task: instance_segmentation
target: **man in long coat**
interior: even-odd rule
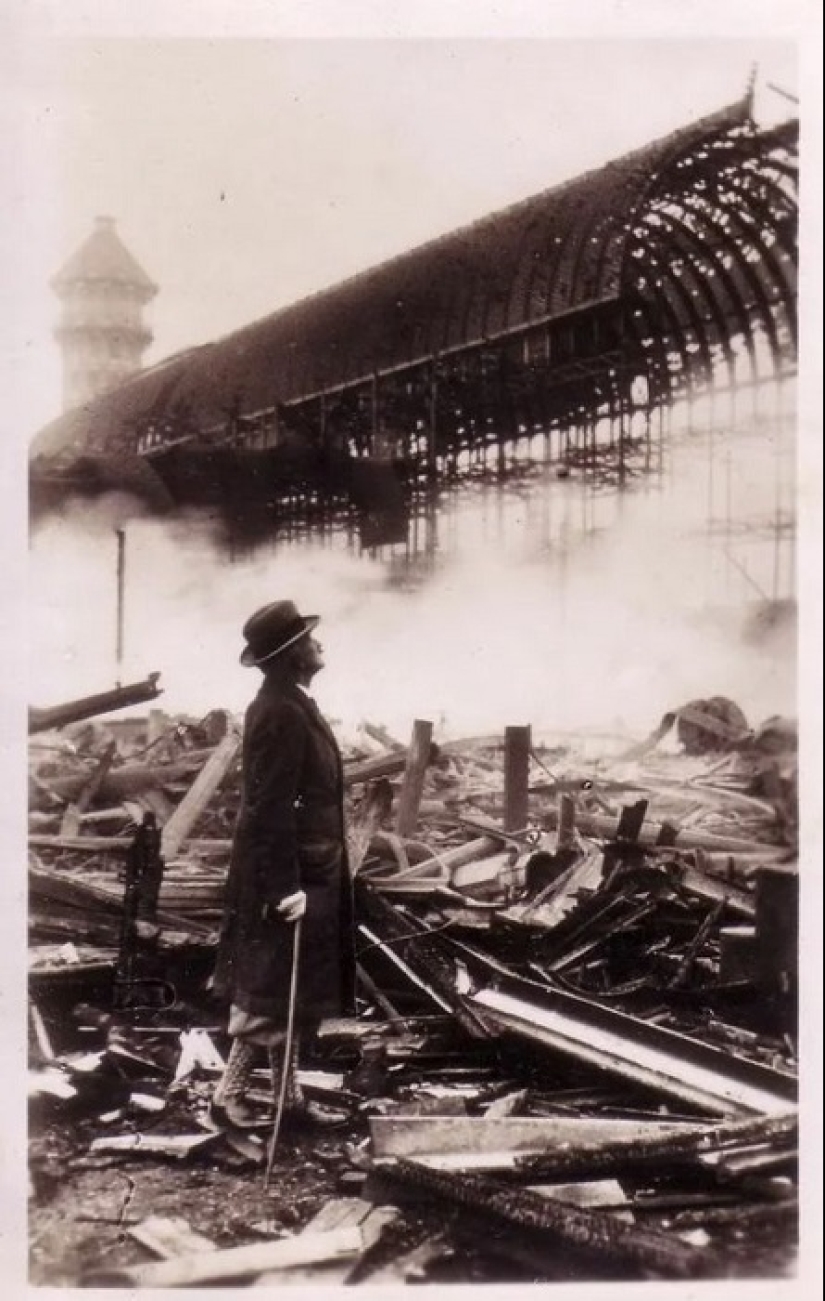
[[[213,1115],[240,1127],[256,1123],[255,1113],[243,1099],[249,1076],[261,1047],[268,1049],[276,1096],[281,1084],[295,943],[299,941],[295,1024],[298,1031],[288,1065],[285,1122],[324,1118],[302,1098],[296,1074],[299,1041],[313,1033],[322,1017],[346,1015],[354,1009],[354,937],[351,887],[344,830],[342,762],[336,740],[306,688],[324,664],[321,645],[311,634],[319,621],[316,616],[302,617],[291,601],[278,601],[256,612],[243,628],[246,645],[240,662],[261,668],[264,680],[245,717],[242,762],[242,798],[232,851],[214,985],[216,994],[230,1005],[228,1029],[233,1039],[227,1067],[213,1098]]]

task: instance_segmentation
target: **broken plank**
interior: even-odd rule
[[[523,1088],[512,1092],[509,1092],[497,1098],[488,1105],[483,1113],[486,1120],[509,1117],[516,1115],[525,1107],[529,1093],[529,1089]]]
[[[343,777],[345,788],[353,785],[383,777],[397,776],[404,771],[407,761],[407,751],[405,750],[379,755],[369,759],[350,762],[345,763]],[[429,758],[433,758],[436,752],[433,745]]]
[[[123,890],[99,886],[50,869],[30,867],[28,874],[30,897],[34,899],[41,899],[81,910],[85,913],[97,911],[119,916],[123,909]],[[158,910],[154,919],[159,925],[183,933],[190,933],[194,936],[208,936],[211,932],[210,928],[192,918],[184,918],[170,912]]]
[[[364,1039],[408,1034],[416,1036],[424,1033],[456,1030],[451,1017],[440,1015],[422,1016],[409,1016],[384,1022],[358,1017],[327,1018],[321,1022],[317,1032],[317,1038],[359,1042]]]
[[[385,779],[368,784],[365,796],[349,818],[347,828],[347,855],[350,874],[354,876],[360,869],[375,834],[381,824],[389,815],[391,809],[393,796],[391,784]]]
[[[399,752],[405,750],[403,744],[389,734],[385,728],[366,721],[362,723],[362,729],[367,736],[376,741],[386,749],[395,752]]]
[[[337,1229],[315,1234],[300,1234],[293,1237],[221,1250],[188,1255],[169,1260],[108,1271],[97,1271],[84,1280],[88,1286],[103,1285],[110,1279],[122,1284],[137,1287],[188,1287],[256,1277],[269,1271],[280,1271],[295,1266],[339,1258],[353,1258],[363,1250],[363,1238],[358,1227]]]
[[[429,850],[429,854],[417,860],[417,866],[424,875],[431,871],[440,870],[453,878],[456,870],[498,850],[501,843],[500,839],[485,835],[468,841],[461,845],[448,849],[437,851]],[[373,840],[373,846],[380,851],[385,845],[384,839],[379,835]]]
[[[300,1233],[300,1237],[347,1229],[357,1229],[361,1235],[362,1249],[366,1250],[376,1242],[387,1224],[398,1218],[400,1213],[396,1207],[377,1207],[371,1202],[361,1198],[341,1198],[325,1203]],[[344,1283],[352,1266],[350,1256],[336,1259],[298,1265],[292,1268],[261,1274],[253,1285],[258,1287],[288,1284],[310,1284],[332,1286]]]
[[[241,743],[241,733],[230,724],[226,735],[209,757],[190,788],[168,820],[163,828],[161,850],[164,858],[173,857],[179,850],[222,782],[236,757]]]
[[[208,1252],[217,1250],[216,1244],[204,1236],[193,1231],[187,1221],[181,1217],[151,1216],[130,1228],[129,1233],[146,1248],[165,1260],[197,1252]]]
[[[75,835],[79,830],[81,818],[95,797],[117,754],[117,742],[112,740],[103,753],[94,769],[74,802],[67,805],[60,826],[60,835]]]
[[[511,850],[500,853],[455,867],[451,873],[451,883],[454,888],[460,890],[470,887],[499,881],[503,873],[510,873],[515,859]]]
[[[438,1234],[427,1236],[413,1248],[394,1257],[391,1261],[371,1269],[358,1263],[352,1267],[352,1274],[358,1273],[357,1279],[349,1276],[346,1281],[350,1283],[356,1282],[372,1284],[399,1284],[423,1282],[430,1267],[442,1258],[454,1255],[454,1246],[446,1235]]]
[[[93,1139],[89,1151],[96,1154],[115,1153],[142,1155],[164,1155],[183,1158],[214,1143],[220,1136],[218,1132],[199,1132],[194,1134],[172,1135],[145,1133],[136,1133]]]
[[[93,853],[112,850],[125,851],[129,849],[132,838],[128,833],[118,836],[53,835],[40,833],[33,833],[28,838],[28,842],[31,847],[65,850],[77,850]]]
[[[509,920],[539,926],[543,929],[551,929],[564,919],[581,901],[582,893],[596,891],[602,881],[604,870],[604,855],[601,849],[594,846],[586,853],[541,890],[533,899],[509,908],[504,915]]]
[[[156,789],[172,782],[191,778],[192,773],[206,761],[213,751],[209,749],[190,750],[184,757],[168,763],[130,763],[110,769],[103,778],[98,795],[114,802],[139,794],[148,789]],[[74,800],[88,781],[88,772],[49,779],[49,791],[65,800]]]
[[[735,884],[710,875],[690,865],[681,863],[670,868],[686,891],[698,897],[715,902],[723,903],[729,910],[749,919],[753,919],[756,914],[756,900],[754,896]]]
[[[54,1061],[55,1055],[44,1020],[35,1002],[29,1001],[29,1008],[32,1026],[40,1054],[45,1061]]]

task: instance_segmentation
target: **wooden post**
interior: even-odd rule
[[[423,788],[425,774],[430,758],[433,725],[430,721],[415,720],[399,799],[396,821],[396,833],[402,837],[411,837],[415,829]]]
[[[152,746],[158,742],[164,734],[171,729],[172,723],[170,716],[160,708],[149,709],[148,717],[146,742],[148,747]]]
[[[232,727],[207,760],[191,787],[165,825],[162,835],[162,854],[167,859],[175,856],[192,830],[233,763],[241,743],[241,734]]]
[[[756,874],[756,944],[757,986],[779,1029],[795,1032],[798,1011],[799,925],[799,881],[797,872],[762,866]]]
[[[577,809],[575,796],[568,793],[563,793],[560,799],[558,828],[557,833],[557,850],[567,850],[576,847],[576,815]]]
[[[528,818],[528,779],[530,752],[532,747],[531,736],[531,726],[508,726],[505,731],[504,790],[505,803],[504,820],[504,828],[508,831],[521,831],[526,827]]]

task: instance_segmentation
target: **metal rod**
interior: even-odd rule
[[[284,1113],[294,1041],[295,1019],[298,985],[298,975],[302,921],[300,916],[294,924],[293,935],[293,950],[290,983],[287,1026],[283,1051],[282,1072],[276,1106],[273,1129],[268,1146],[264,1185],[264,1190],[268,1192],[276,1149]]]
[[[125,576],[125,532],[122,528],[116,530],[117,544],[117,613],[116,636],[116,685],[120,688],[123,660],[124,634],[124,598]]]

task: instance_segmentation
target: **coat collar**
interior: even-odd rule
[[[307,717],[323,734],[334,746],[338,750],[337,742],[329,725],[323,716],[314,698],[307,692],[296,685],[291,685],[284,689],[284,694],[301,708]]]

